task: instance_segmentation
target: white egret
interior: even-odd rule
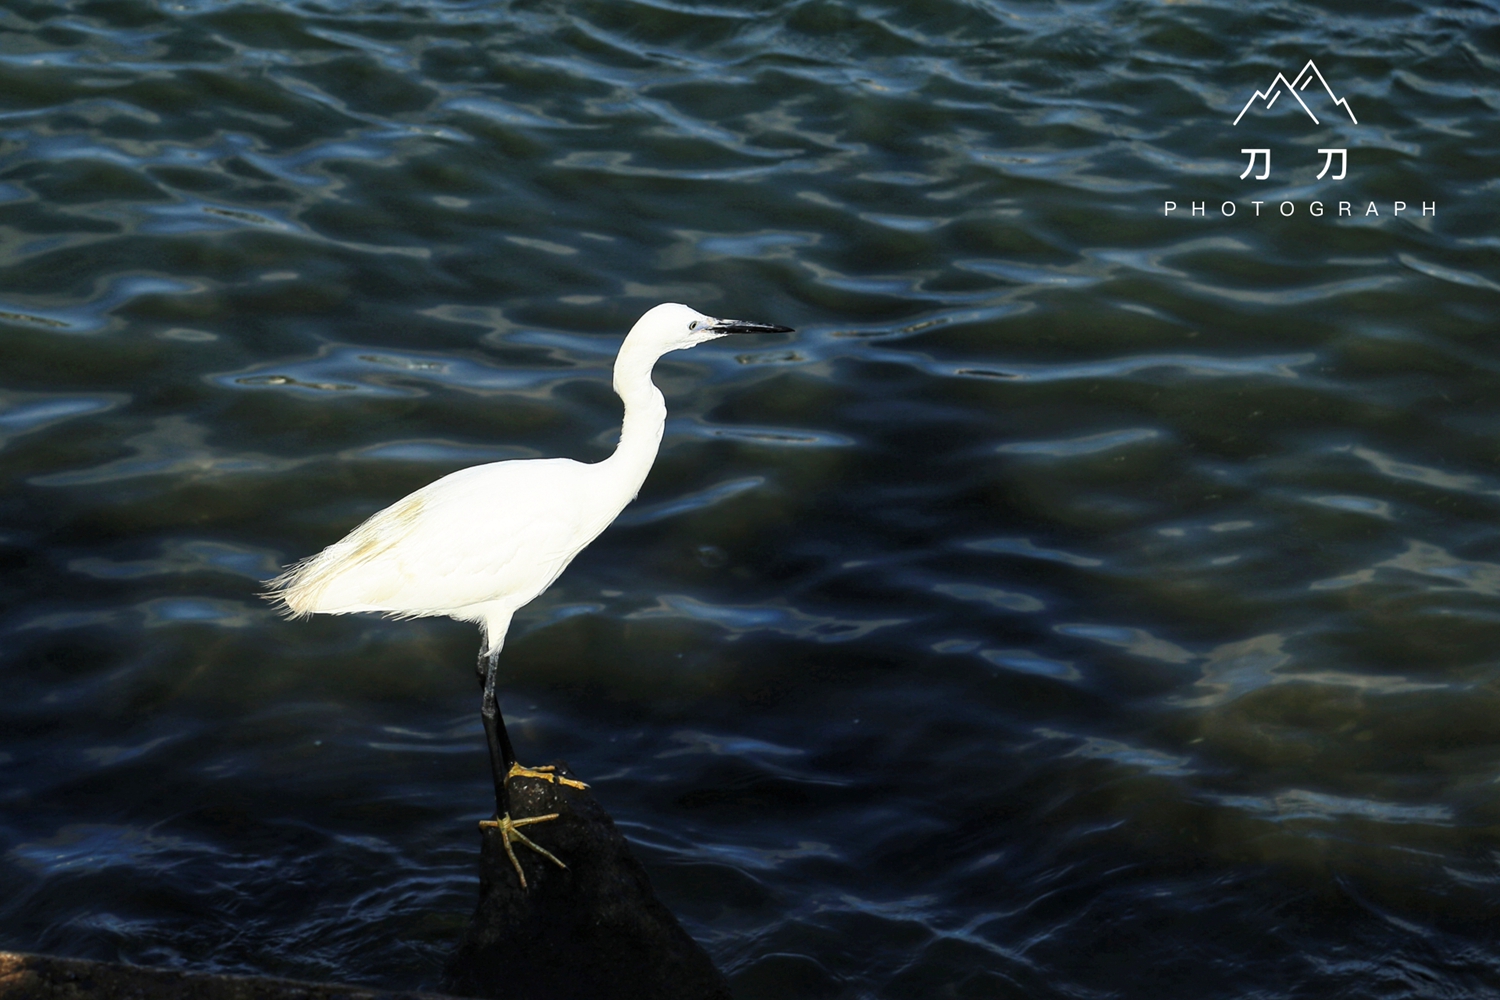
[[[710,318],[682,304],[668,303],[651,308],[637,321],[621,345],[614,365],[613,386],[625,405],[620,440],[612,456],[593,464],[560,458],[501,461],[467,468],[440,478],[371,516],[337,543],[291,566],[269,583],[268,595],[290,616],[377,612],[401,618],[443,616],[478,623],[483,634],[478,666],[482,687],[481,711],[489,747],[496,797],[496,816],[480,826],[496,828],[524,889],[527,883],[511,844],[517,841],[563,867],[563,862],[520,832],[521,827],[557,818],[557,814],[512,819],[507,785],[513,777],[526,776],[583,788],[582,784],[552,773],[552,767],[526,768],[518,765],[496,701],[496,666],[512,614],[545,591],[576,555],[607,527],[637,494],[657,455],[665,424],[665,401],[649,375],[660,356],[729,334],[791,332],[789,327]]]

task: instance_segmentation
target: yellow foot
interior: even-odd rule
[[[527,768],[513,762],[505,778],[507,782],[516,776],[536,778],[565,785],[579,789],[586,789],[590,787],[585,783],[564,777],[555,773],[555,765],[546,765],[535,768]]]
[[[556,819],[560,815],[556,813],[514,820],[507,814],[492,820],[480,821],[479,828],[498,828],[505,851],[518,876],[522,889],[527,889],[527,882],[512,846],[512,840],[521,843],[565,869],[566,865],[549,851],[536,844],[519,831],[519,827]]]

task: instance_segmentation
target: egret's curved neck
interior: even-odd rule
[[[666,413],[664,398],[651,381],[651,370],[661,355],[653,349],[627,337],[618,354],[614,368],[613,387],[624,403],[624,415],[620,440],[615,452],[605,461],[615,468],[622,484],[630,487],[629,497],[633,497],[643,482],[655,459],[664,432]]]

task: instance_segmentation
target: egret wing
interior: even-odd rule
[[[477,604],[512,600],[517,607],[539,594],[614,514],[596,526],[590,512],[588,466],[564,459],[503,462],[473,467],[445,476],[377,513],[337,542],[272,583],[294,613],[366,611],[374,610],[413,615],[440,614]]]

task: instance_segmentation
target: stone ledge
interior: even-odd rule
[[[732,1000],[728,981],[654,893],[647,873],[591,790],[531,777],[516,777],[510,784],[513,814],[519,818],[557,814],[555,819],[525,827],[526,834],[565,863],[564,869],[523,846],[516,848],[517,861],[525,871],[528,888],[522,888],[497,830],[487,829],[482,837],[479,902],[462,943],[450,962],[442,987],[454,994],[496,1000]],[[554,776],[575,778],[565,761],[553,761]]]
[[[448,1000],[440,994],[381,991],[367,988],[304,982],[285,979],[193,972],[6,951],[0,951],[0,1000]]]

